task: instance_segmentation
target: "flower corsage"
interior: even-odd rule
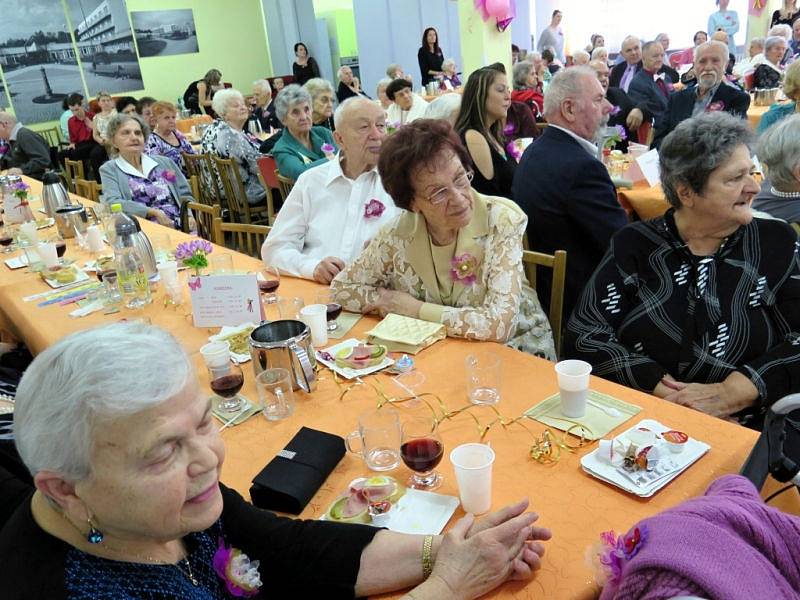
[[[594,572],[595,580],[601,587],[610,584],[618,583],[624,567],[641,549],[648,539],[648,530],[646,524],[632,528],[627,534],[617,537],[613,531],[607,531],[600,534],[600,542],[588,548],[586,554],[587,561]]]
[[[225,546],[224,540],[220,538],[218,548],[213,557],[213,567],[218,576],[225,582],[228,592],[235,597],[250,597],[257,594],[262,584],[258,570],[259,560],[250,561],[249,557],[238,549]]]
[[[161,174],[162,178],[168,183],[175,183],[177,179],[176,173],[173,171],[168,169],[164,169]]]
[[[382,202],[378,200],[373,198],[365,205],[364,210],[364,218],[367,219],[378,218],[382,215],[385,210],[385,206]]]
[[[469,253],[465,253],[451,258],[451,268],[450,273],[452,280],[466,286],[472,286],[476,281],[477,277],[478,259]]]
[[[725,106],[724,102],[720,101],[716,101],[709,104],[706,109],[706,112],[720,112],[725,110]]]

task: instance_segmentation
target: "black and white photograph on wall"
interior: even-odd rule
[[[131,14],[140,58],[150,57],[197,53],[199,49],[192,9],[180,9],[178,10],[144,11],[135,11]]]
[[[93,96],[100,90],[116,93],[142,90],[144,86],[129,20],[125,0],[67,0],[66,4],[84,75],[89,94]]]
[[[57,120],[62,112],[62,101],[65,96],[76,91],[83,91],[83,84],[63,7],[60,0],[26,0],[4,10],[0,25],[0,64],[8,87],[5,105],[10,101],[18,120],[27,125],[47,121]]]

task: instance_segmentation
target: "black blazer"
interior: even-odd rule
[[[567,270],[564,301],[564,320],[568,318],[585,284],[602,258],[614,233],[628,223],[626,215],[618,202],[616,191],[605,166],[576,140],[566,133],[553,127],[547,127],[542,135],[529,146],[516,170],[512,186],[512,197],[528,216],[527,234],[531,249],[552,254],[557,249],[567,250]],[[537,293],[544,308],[548,311],[553,271],[541,268],[537,278]]]
[[[626,92],[620,88],[609,87],[606,93],[606,99],[614,106],[620,108],[617,113],[609,116],[608,126],[613,126],[620,125],[624,127],[627,135],[627,140],[620,141],[614,148],[626,152],[628,148],[628,141],[637,141],[637,130],[629,130],[626,123],[629,114],[635,108],[639,108],[644,113],[646,109],[644,106],[637,106]]]
[[[623,61],[612,68],[609,75],[609,87],[619,88],[624,73],[628,66],[627,62]],[[636,66],[636,72],[642,69],[642,62],[640,61]]]
[[[658,148],[665,137],[682,121],[691,118],[695,103],[696,86],[692,86],[678,92],[673,93],[670,97],[667,111],[660,127],[656,129],[653,146]],[[747,113],[750,103],[750,98],[749,94],[723,81],[718,88],[708,106],[713,107],[716,103],[720,103],[719,109],[741,118],[747,118]]]
[[[9,141],[9,150],[5,156],[0,157],[0,165],[3,169],[10,168],[19,168],[24,175],[41,180],[45,171],[51,167],[50,151],[47,143],[42,136],[26,127],[22,127],[18,130],[16,141]]]
[[[652,75],[644,70],[640,70],[634,76],[629,87],[628,93],[632,101],[645,109],[644,112],[645,121],[652,119],[655,121],[656,126],[661,125],[667,109],[668,99],[662,92],[654,80]]]

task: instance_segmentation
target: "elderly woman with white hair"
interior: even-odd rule
[[[538,516],[526,511],[526,500],[476,521],[468,514],[445,535],[429,536],[397,533],[365,525],[291,519],[257,508],[220,481],[226,449],[212,413],[211,402],[200,386],[192,361],[175,338],[163,330],[138,322],[122,322],[71,334],[37,356],[19,384],[15,416],[16,442],[21,458],[32,475],[35,487],[0,532],[0,553],[5,598],[177,598],[296,597],[341,598],[369,596],[415,586],[411,593],[416,599],[475,598],[512,579],[528,579],[539,566],[550,531],[533,525]]]
[[[800,392],[800,264],[796,250],[797,236],[793,229],[779,220],[753,218],[750,202],[758,192],[749,146],[752,134],[746,121],[723,112],[710,112],[681,122],[665,139],[659,151],[661,184],[671,207],[663,217],[626,226],[615,235],[604,258],[590,278],[568,324],[565,344],[567,356],[591,362],[594,374],[715,416],[732,419],[760,430],[767,408],[785,395]]]
[[[101,201],[110,204],[120,203],[124,212],[133,216],[145,218],[169,227],[180,228],[181,205],[185,200],[194,201],[187,181],[179,166],[168,157],[161,155],[149,155],[145,153],[145,141],[151,132],[140,116],[117,113],[108,120],[107,133],[113,158],[102,165],[99,170],[103,191]]]
[[[333,131],[335,130],[335,124],[333,119],[334,101],[334,90],[332,84],[327,80],[317,77],[306,82],[303,87],[307,90],[311,97],[312,119],[314,126],[321,126]]]
[[[607,48],[601,46],[593,49],[591,55],[591,61],[599,60],[608,65],[608,60],[609,56]]]
[[[759,139],[758,155],[761,161],[767,168],[767,177],[761,186],[761,190],[753,202],[753,208],[791,223],[800,223],[800,115],[794,114],[784,118],[764,132]]]
[[[276,114],[273,95],[272,88],[268,80],[264,79],[258,79],[253,84],[253,97],[255,102],[255,106],[251,118],[258,121],[261,131],[266,132],[276,129],[281,129],[282,125]]]
[[[734,76],[741,78],[754,71],[755,67],[764,62],[764,53],[765,37],[757,37],[751,39],[748,45],[747,55],[740,61],[735,64],[733,68],[733,72]]]
[[[381,105],[384,109],[388,109],[393,103],[388,97],[386,93],[386,90],[388,86],[393,80],[387,77],[382,79],[378,81],[376,88],[376,96]]]
[[[756,88],[764,88],[768,89],[780,87],[784,75],[784,71],[781,63],[788,47],[786,39],[780,36],[771,36],[766,39],[764,49],[764,59],[762,63],[756,66],[753,75],[753,86]]]
[[[448,122],[452,125],[455,125],[460,109],[462,97],[459,93],[447,93],[438,96],[426,106],[424,117],[426,119],[440,119]]]
[[[361,88],[360,80],[354,76],[351,67],[344,65],[339,68],[337,75],[339,80],[339,84],[336,93],[337,100],[340,103],[349,98],[360,96],[370,98]]]
[[[261,155],[258,140],[244,132],[243,128],[249,117],[249,110],[241,93],[234,89],[224,89],[215,93],[211,106],[218,117],[205,131],[201,139],[201,152],[227,159],[233,159],[239,167],[240,176],[245,189],[247,200],[250,205],[256,205],[265,202],[266,191],[259,181],[257,160]]]
[[[462,83],[456,71],[456,64],[454,58],[448,58],[443,61],[442,66],[443,76],[440,82],[440,89],[447,90],[452,90],[461,86]]]
[[[272,153],[275,159],[280,173],[294,181],[306,170],[333,158],[336,148],[331,130],[325,127],[312,125],[312,98],[306,88],[293,84],[285,87],[276,97],[276,106],[277,116],[285,126],[280,138],[273,148]]]

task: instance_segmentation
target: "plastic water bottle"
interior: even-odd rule
[[[120,204],[113,204],[112,209],[114,216],[115,239],[114,244],[117,278],[124,304],[127,308],[134,309],[141,308],[148,304],[152,301],[149,283],[143,258],[135,246],[133,237],[138,231],[132,219],[123,213]]]

